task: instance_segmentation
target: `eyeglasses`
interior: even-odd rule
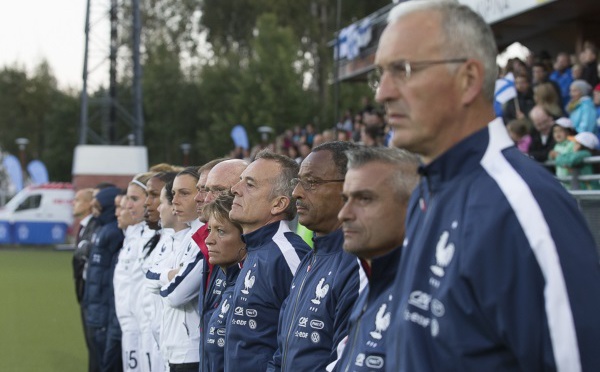
[[[411,73],[436,65],[440,64],[463,63],[467,61],[467,58],[457,58],[453,59],[432,60],[422,61],[415,61],[411,62],[406,60],[401,60],[392,62],[386,67],[377,66],[374,70],[370,72],[368,77],[369,85],[373,90],[377,90],[379,88],[382,76],[385,72],[389,73],[396,83],[401,83],[405,82],[410,78]]]
[[[339,182],[344,182],[344,179],[322,180],[324,179],[309,179],[293,178],[290,182],[292,187],[294,187],[299,184],[307,191],[313,191],[320,185],[328,183]]]
[[[210,188],[206,188],[205,191],[206,194],[211,193],[215,195],[221,195],[230,192],[230,188],[222,187],[218,187],[217,186]]]

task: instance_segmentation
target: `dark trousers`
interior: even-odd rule
[[[109,326],[106,335],[106,345],[102,361],[102,372],[122,372],[123,370],[122,350],[121,345],[121,333],[120,328],[114,327]]]
[[[196,363],[191,363],[173,364],[169,363],[170,371],[171,372],[198,372],[199,368],[199,364],[198,362]]]
[[[94,346],[93,332],[90,328],[86,326],[85,319],[85,309],[81,305],[80,310],[85,340],[88,351],[88,372],[100,372],[100,366]]]
[[[106,327],[88,327],[88,331],[92,338],[92,352],[96,361],[97,361],[100,366],[100,371],[102,371],[102,365],[101,365],[106,347]]]

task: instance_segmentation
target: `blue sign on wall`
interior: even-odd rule
[[[67,234],[67,224],[54,222],[16,222],[12,225],[7,221],[0,221],[0,244],[14,244],[33,245],[60,244],[65,242]]]

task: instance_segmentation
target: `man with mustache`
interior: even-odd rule
[[[334,365],[338,358],[337,345],[347,336],[347,323],[352,307],[358,296],[359,292],[366,284],[366,277],[356,257],[343,251],[343,235],[340,222],[337,216],[344,203],[341,193],[347,166],[346,151],[358,148],[353,143],[336,141],[325,143],[314,148],[310,154],[302,161],[298,177],[294,179],[294,189],[292,194],[295,199],[299,222],[313,232],[314,249],[304,257],[292,282],[290,293],[281,310],[278,334],[278,348],[267,371],[324,370],[330,364]]]

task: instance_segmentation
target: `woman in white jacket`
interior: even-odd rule
[[[178,221],[174,213],[172,203],[172,191],[173,181],[167,183],[161,192],[158,210],[160,215],[161,233],[161,238],[152,256],[151,268],[146,273],[146,286],[152,295],[144,297],[144,307],[151,331],[154,338],[159,347],[163,362],[168,360],[166,349],[162,335],[163,309],[164,307],[160,293],[161,287],[169,283],[167,281],[161,282],[160,277],[160,272],[169,270],[175,266],[175,247],[180,246],[181,242],[189,230],[189,225]],[[165,370],[168,370],[168,364],[165,364]]]
[[[159,349],[157,338],[153,334],[151,323],[157,311],[156,306],[162,307],[160,297],[151,294],[147,289],[147,273],[163,255],[164,242],[162,238],[163,232],[160,228],[160,216],[158,211],[161,191],[167,182],[172,182],[177,172],[159,172],[151,177],[147,182],[147,197],[144,203],[146,224],[153,232],[153,237],[147,241],[145,245],[140,247],[137,258],[133,267],[130,303],[134,318],[137,322],[140,333],[140,339],[139,343],[141,372],[152,372],[163,371],[165,364]]]
[[[125,231],[125,238],[123,247],[120,251],[115,269],[113,280],[115,299],[115,308],[122,334],[121,344],[122,348],[123,370],[127,372],[140,371],[140,354],[139,347],[140,331],[139,326],[133,314],[131,299],[132,277],[135,263],[140,251],[140,247],[155,233],[149,230],[144,220],[144,203],[147,196],[146,189],[146,182],[153,175],[150,173],[144,173],[136,176],[129,184],[127,190],[125,208],[121,213],[129,213],[133,223]]]
[[[198,218],[194,197],[199,176],[195,167],[189,167],[179,173],[174,180],[172,192],[173,198],[172,202],[174,213],[178,221],[189,226],[180,242],[174,246],[173,252],[170,258],[166,258],[148,274],[158,281],[157,285],[161,285],[160,294],[163,300],[163,318],[160,339],[161,350],[167,361],[171,372],[197,372],[199,367],[199,316],[197,308],[197,302],[198,292],[191,296],[187,295],[190,292],[179,286],[189,274],[202,267],[203,257],[192,236],[202,225]]]

